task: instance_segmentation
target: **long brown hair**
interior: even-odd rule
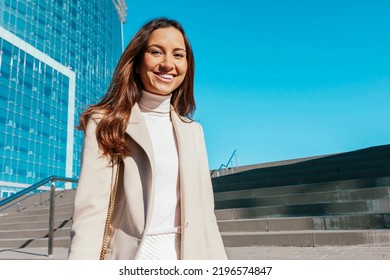
[[[187,71],[183,82],[172,94],[171,102],[175,110],[179,115],[191,118],[195,110],[195,103],[193,90],[195,65],[193,52],[189,41],[181,25],[177,21],[164,18],[157,18],[145,24],[135,35],[123,53],[115,69],[108,91],[100,102],[91,106],[83,112],[80,118],[80,129],[85,131],[88,122],[92,115],[98,114],[100,119],[96,129],[96,135],[99,147],[104,156],[109,156],[111,160],[115,157],[123,157],[129,154],[129,149],[126,145],[125,134],[125,130],[131,114],[131,109],[141,96],[142,88],[142,83],[137,70],[142,61],[148,40],[153,31],[160,28],[174,27],[182,33],[186,47],[187,61]]]

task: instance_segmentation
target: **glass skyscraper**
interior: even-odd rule
[[[23,188],[52,175],[71,177],[78,177],[83,133],[75,129],[81,112],[89,105],[94,103],[102,97],[107,89],[115,66],[122,50],[121,33],[121,25],[124,21],[126,4],[123,0],[0,0],[0,184],[1,197],[5,197]]]

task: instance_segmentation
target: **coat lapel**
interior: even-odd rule
[[[176,112],[172,108],[171,113],[171,118],[175,133],[177,142],[179,159],[179,168],[180,186],[182,194],[182,203],[187,203],[191,197],[191,192],[193,188],[191,188],[191,184],[195,182],[197,178],[193,178],[194,173],[193,171],[197,168],[193,166],[195,162],[193,154],[197,152],[193,144],[195,140],[193,131],[192,126],[181,119]]]
[[[154,158],[152,145],[150,137],[145,120],[139,108],[138,104],[135,104],[132,109],[130,116],[129,124],[126,129],[126,133],[145,151],[150,160],[149,162],[154,163]],[[153,170],[153,164],[152,165]]]

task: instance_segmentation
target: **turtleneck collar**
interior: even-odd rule
[[[171,107],[170,109],[171,104],[170,103],[172,94],[166,95],[162,95],[156,94],[143,90],[142,89],[142,94],[140,100],[139,98],[138,104],[142,112],[149,112],[163,114],[169,114]]]

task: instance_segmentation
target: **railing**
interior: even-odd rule
[[[2,200],[0,200],[0,212],[8,208],[4,206],[12,202],[26,194],[27,194],[49,183],[50,183],[50,197],[49,202],[50,200],[49,213],[49,223],[48,246],[48,255],[50,258],[53,254],[54,229],[55,199],[55,182],[59,181],[64,182],[77,183],[79,179],[73,178],[62,177],[54,176],[50,176],[37,183],[34,184],[18,192],[13,195]]]
[[[237,150],[236,148],[233,152],[226,165],[225,164],[221,164],[221,165],[217,171],[217,176],[219,177],[222,169],[226,170],[228,169],[230,164],[231,164],[231,173],[234,173],[233,162],[233,158],[235,158],[235,166],[236,170],[238,168],[237,157]]]

